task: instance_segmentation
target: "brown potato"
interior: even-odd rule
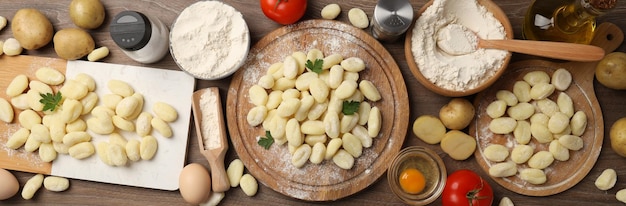
[[[30,8],[25,8],[17,11],[12,20],[11,25],[12,31],[14,36],[20,43],[23,48],[29,50],[33,50],[38,49],[48,44],[52,40],[53,34],[53,27],[49,19],[38,10]]]
[[[69,9],[70,17],[73,23],[80,28],[87,29],[94,29],[99,27],[103,23],[105,16],[105,12],[104,7],[100,1],[101,0],[73,0],[70,4]]]
[[[440,110],[439,117],[442,122],[448,129],[453,130],[461,130],[468,126],[473,118],[474,118],[475,112],[474,106],[466,99],[462,98],[454,98],[447,104],[443,106]]]
[[[595,72],[596,77],[598,81],[605,86],[612,89],[622,90],[626,89],[626,53],[620,52],[614,52],[607,55],[597,64]]]
[[[626,117],[623,117],[615,122],[611,127],[610,132],[610,137],[611,147],[617,154],[621,156],[626,157]]]
[[[83,30],[76,28],[67,28],[59,31],[55,34],[53,39],[54,47],[55,51],[59,57],[69,60],[73,60],[78,59],[88,54],[95,49],[95,43],[91,35]]]

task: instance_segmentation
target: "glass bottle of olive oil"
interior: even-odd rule
[[[565,42],[585,44],[589,44],[592,40],[596,24],[596,17],[602,15],[609,10],[616,6],[616,0],[535,0],[530,6],[525,17],[523,27],[523,38],[531,40],[539,40]]]

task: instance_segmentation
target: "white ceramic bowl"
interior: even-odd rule
[[[182,11],[172,25],[170,36],[170,52],[174,60],[180,69],[188,73],[198,79],[209,80],[216,80],[225,78],[231,75],[235,72],[245,63],[250,47],[250,36],[248,27],[241,13],[231,6],[218,1],[199,1],[189,6]]]

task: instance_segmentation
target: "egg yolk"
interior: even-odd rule
[[[425,179],[424,175],[418,170],[414,168],[408,168],[403,171],[400,175],[399,180],[400,186],[404,192],[411,194],[417,194],[424,190],[426,182]]]

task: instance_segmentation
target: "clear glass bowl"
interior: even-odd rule
[[[392,191],[396,196],[406,203],[412,205],[426,205],[436,200],[441,194],[444,188],[447,177],[446,168],[442,160],[437,153],[430,149],[419,146],[410,146],[400,151],[398,155],[394,159],[390,167],[387,172],[388,181]],[[399,181],[400,174],[407,168],[414,168],[422,172],[426,180],[426,185],[422,192],[415,194],[410,194],[404,191],[401,187]]]

